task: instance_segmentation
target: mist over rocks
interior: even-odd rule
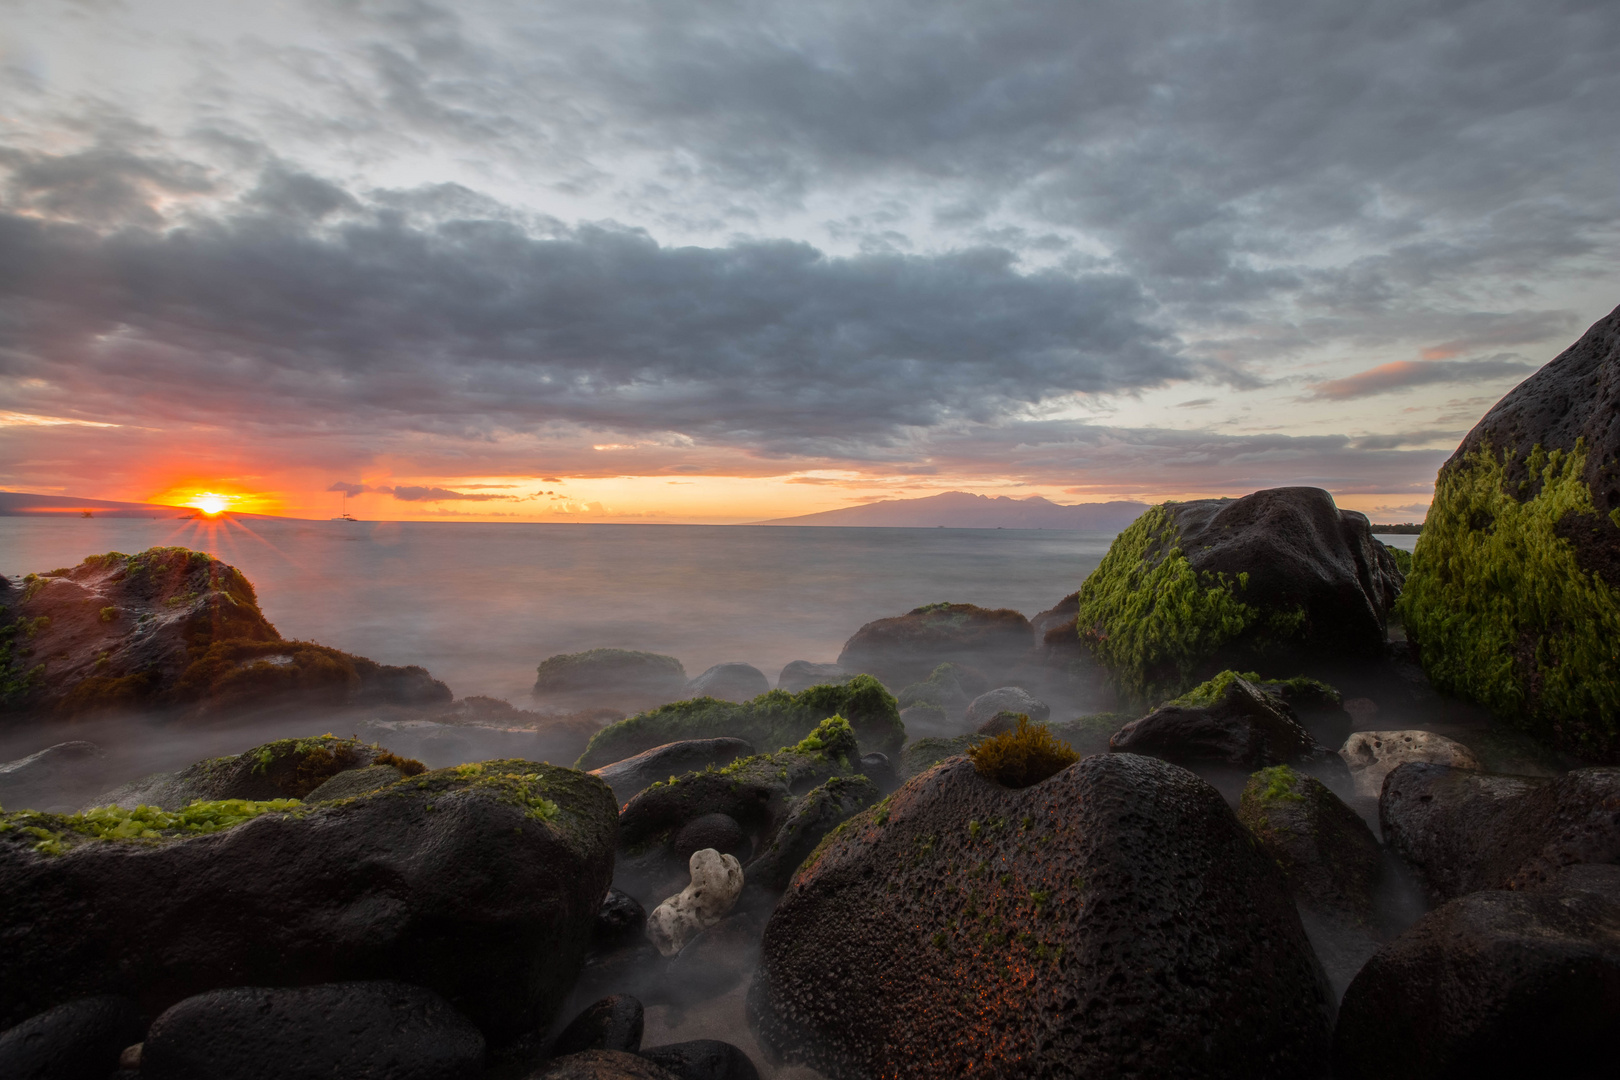
[[[628,708],[643,708],[686,697],[687,677],[683,664],[675,657],[639,651],[614,648],[598,648],[579,653],[560,654],[549,657],[538,666],[533,692],[537,698],[551,698],[577,704],[611,705]]]
[[[986,609],[971,604],[935,603],[916,608],[902,616],[882,619],[865,624],[845,644],[837,662],[842,669],[873,674],[889,686],[902,686],[927,679],[939,664],[953,662],[979,666],[1019,663],[1028,660],[1034,644],[1030,623],[1021,613],[1008,609]]]
[[[1233,672],[1229,672],[1125,725],[1108,740],[1112,752],[1145,754],[1184,764],[1199,762],[1219,763],[1251,769],[1280,764],[1310,765],[1340,773],[1348,772],[1339,756],[1320,744],[1300,725],[1292,709],[1283,700]]]
[[[942,763],[841,828],[801,866],[765,930],[762,964],[749,993],[750,1016],[763,1041],[788,1060],[804,1062],[834,1078],[985,1075],[1035,1077],[1132,1072],[1170,1077],[1238,1074],[1295,1078],[1325,1073],[1332,998],[1275,863],[1261,854],[1216,790],[1183,768],[1133,754],[1090,757],[1029,788],[1007,789],[983,777],[963,757]]]
[[[691,697],[711,697],[734,702],[748,701],[769,691],[771,687],[765,675],[752,665],[735,662],[729,662],[714,665],[690,681],[686,688]]]
[[[161,547],[130,556],[116,552],[87,558],[76,566],[26,576],[22,585],[0,592],[0,712],[26,717],[73,717],[114,710],[152,709],[206,717],[275,707],[383,704],[430,705],[450,702],[451,692],[422,668],[389,666],[313,643],[285,640],[261,613],[253,587],[238,570],[209,555],[179,547]]]
[[[1211,499],[1156,505],[1118,536],[1097,569],[1080,587],[1077,615],[1078,633],[1123,692],[1147,703],[1177,694],[1223,669],[1290,675],[1314,662],[1352,657],[1379,658],[1385,651],[1388,617],[1403,580],[1389,551],[1372,537],[1366,516],[1337,508],[1328,492],[1314,487],[1264,489],[1239,499]]]
[[[336,803],[224,801],[192,804],[181,814],[103,812],[73,817],[25,812],[0,814],[0,904],[8,946],[0,952],[0,1028],[74,997],[112,992],[133,998],[151,1015],[193,994],[241,984],[292,985],[360,979],[396,979],[440,993],[497,1045],[545,1023],[564,999],[580,967],[612,875],[618,809],[605,783],[577,772],[528,761],[489,761],[409,777],[379,791]]]

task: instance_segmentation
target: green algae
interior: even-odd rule
[[[1579,565],[1573,545],[1557,530],[1568,515],[1597,515],[1585,480],[1586,451],[1583,439],[1570,454],[1535,448],[1526,462],[1527,478],[1516,483],[1508,476],[1513,457],[1482,442],[1455,467],[1443,471],[1397,608],[1427,676],[1440,691],[1482,704],[1502,719],[1560,748],[1593,758],[1612,759],[1620,752],[1620,593]]]
[[[56,856],[83,841],[153,841],[217,832],[271,812],[295,811],[303,807],[298,799],[255,800],[227,799],[210,801],[195,801],[179,811],[166,811],[152,805],[127,808],[116,806],[98,807],[73,815],[58,815],[29,811],[0,814],[0,833],[16,830],[36,838],[35,851]]]
[[[1253,775],[1249,787],[1253,789],[1254,796],[1261,804],[1281,801],[1303,801],[1303,796],[1297,793],[1296,788],[1300,779],[1288,765],[1279,765],[1260,770]],[[1250,789],[1246,788],[1244,795],[1248,795]]]
[[[1306,676],[1296,676],[1289,679],[1264,679],[1256,672],[1238,672],[1227,669],[1166,704],[1184,707],[1209,707],[1220,701],[1235,680],[1241,679],[1274,693],[1291,703],[1302,702],[1339,704],[1343,695],[1331,685]]]

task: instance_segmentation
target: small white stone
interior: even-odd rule
[[[1467,747],[1449,738],[1422,730],[1366,731],[1353,733],[1339,752],[1351,772],[1357,795],[1379,798],[1386,775],[1405,762],[1426,762],[1473,770],[1483,770],[1483,765]]]
[[[720,921],[734,906],[743,889],[744,877],[739,861],[729,854],[723,855],[712,847],[693,852],[689,862],[691,884],[679,894],[666,899],[650,914],[647,924],[647,936],[664,956],[674,956],[696,934]]]

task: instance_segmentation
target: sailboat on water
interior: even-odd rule
[[[343,521],[359,523],[359,520],[348,513],[347,508],[347,503],[348,493],[343,491],[342,496],[343,502],[341,516],[329,520],[335,521]]]

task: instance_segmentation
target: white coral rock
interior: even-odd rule
[[[1353,733],[1338,753],[1350,769],[1357,795],[1374,798],[1380,797],[1384,779],[1393,769],[1406,762],[1430,762],[1463,769],[1482,770],[1483,766],[1467,747],[1446,737],[1422,730],[1366,731]]]
[[[693,852],[689,862],[691,884],[679,894],[666,899],[648,916],[647,936],[664,956],[674,956],[696,934],[720,921],[734,906],[743,889],[744,877],[739,861],[729,854],[723,855],[712,847]]]

